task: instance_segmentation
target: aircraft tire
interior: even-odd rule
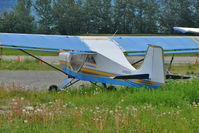
[[[48,90],[50,91],[48,92],[54,92],[58,91],[58,86],[56,85],[51,85]]]
[[[116,87],[111,85],[112,86],[107,87],[107,90],[112,91],[116,91],[117,90]]]

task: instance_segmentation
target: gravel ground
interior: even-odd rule
[[[13,85],[17,87],[17,88],[32,89],[46,90],[48,89],[50,85],[54,84],[55,85],[61,85],[64,81],[66,78],[67,77],[63,74],[59,72],[55,71],[0,71],[0,86],[7,87],[12,87]],[[88,82],[80,81],[74,86],[79,86],[79,85],[87,83]]]
[[[174,64],[193,64],[195,61],[197,57],[178,57],[176,56],[173,61]],[[41,58],[45,61],[49,62],[51,64],[59,64],[58,56],[42,56]],[[135,62],[143,58],[143,56],[128,56],[127,58],[131,64],[132,63]],[[18,56],[3,56],[2,59],[7,60],[17,60]],[[28,59],[33,59],[32,57],[28,56],[20,56],[21,60]],[[168,63],[169,63],[172,57],[171,56],[167,56],[166,58],[165,56],[165,62]]]

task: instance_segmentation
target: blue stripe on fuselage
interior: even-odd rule
[[[143,87],[158,88],[162,88],[162,86],[154,86],[149,84],[151,83],[144,83],[136,81],[132,82],[134,81],[128,80],[119,80],[111,79],[110,76],[103,75],[97,74],[95,74],[87,72],[80,71],[80,73],[76,73],[71,71],[67,65],[63,64],[62,63],[63,67],[63,71],[64,71],[69,74],[78,79],[88,81],[103,83],[118,85],[120,85],[132,87]],[[134,82],[138,82],[139,83],[134,83]]]

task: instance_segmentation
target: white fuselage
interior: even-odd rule
[[[133,71],[137,70],[128,62],[128,61],[123,53],[122,49],[117,44],[117,43],[107,37],[81,37],[81,40],[88,45],[89,48],[97,53],[95,56],[96,64],[91,64],[87,62],[85,63],[84,67],[97,70],[98,71],[103,71],[120,75],[126,75],[133,74]]]

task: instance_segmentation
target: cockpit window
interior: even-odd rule
[[[88,55],[86,61],[87,63],[96,64],[96,63],[95,59],[93,55]]]

